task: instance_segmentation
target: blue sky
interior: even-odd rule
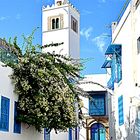
[[[111,29],[108,27],[110,26],[112,21],[116,21],[117,18],[126,0],[70,0],[70,1],[80,12],[81,17],[80,26],[80,32],[81,36],[80,43],[80,54],[81,58],[83,58],[87,59],[85,64],[85,68],[83,72],[83,74],[105,73],[105,69],[101,69],[101,67],[104,61],[104,53],[108,45],[110,44],[111,40]],[[35,34],[34,44],[35,43],[41,44],[41,13],[42,5],[47,5],[47,4],[51,5],[53,2],[53,0],[0,0],[0,38],[7,38],[17,36],[19,40],[19,44],[21,45],[21,37],[23,33],[27,37],[36,27],[40,27],[36,33]]]

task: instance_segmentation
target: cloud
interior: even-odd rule
[[[42,2],[42,0],[35,0],[36,3]]]
[[[21,15],[18,13],[15,18],[18,20],[21,19]]]
[[[92,11],[87,10],[83,10],[81,13],[81,15],[89,15],[93,13]]]
[[[98,47],[99,51],[103,53],[104,51],[104,49],[106,45],[106,41],[107,37],[108,37],[106,33],[102,33],[102,34],[92,39],[92,42]]]
[[[0,17],[0,21],[3,21],[8,19],[10,17],[2,16]]]
[[[107,1],[105,0],[99,0],[100,3],[105,3]]]
[[[88,41],[90,37],[93,30],[93,28],[91,27],[87,27],[89,28],[85,28],[80,31],[81,36],[85,37]]]

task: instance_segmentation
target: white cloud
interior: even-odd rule
[[[92,11],[87,10],[83,10],[81,13],[81,15],[89,15],[93,13]]]
[[[3,21],[8,19],[10,17],[2,16],[0,17],[0,21]]]
[[[99,0],[100,3],[105,3],[107,1],[105,0]]]
[[[18,13],[16,16],[16,18],[17,20],[21,19],[21,15]]]
[[[81,36],[85,37],[87,40],[89,39],[93,30],[93,28],[91,27],[87,28],[85,28],[80,31]]]
[[[107,34],[106,33],[102,33],[102,34],[92,39],[92,42],[98,47],[99,51],[103,53],[104,51],[104,49],[106,45]]]

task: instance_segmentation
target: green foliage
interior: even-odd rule
[[[81,94],[81,90],[78,89],[74,83],[78,80],[79,76],[78,72],[79,72],[81,66],[73,60],[64,56],[58,54],[42,53],[38,53],[36,50],[37,47],[41,48],[41,46],[37,45],[36,46],[32,45],[32,34],[28,39],[24,38],[26,46],[26,50],[24,55],[19,55],[19,63],[13,67],[13,74],[11,77],[15,85],[15,93],[17,93],[19,97],[18,102],[18,108],[19,114],[17,118],[18,120],[28,124],[29,126],[32,125],[39,131],[41,131],[41,128],[48,128],[50,132],[53,128],[56,131],[65,131],[69,128],[73,128],[77,126],[80,120],[77,118],[76,109],[77,105],[79,110],[81,107],[81,101],[79,98],[79,94]],[[70,82],[71,78],[74,82]]]

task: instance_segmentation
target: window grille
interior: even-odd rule
[[[97,116],[101,116],[100,115],[102,116],[105,115],[105,111],[106,113],[105,108],[105,95],[103,94],[97,95],[99,94],[94,94],[90,96],[91,98],[89,100],[89,115]]]

